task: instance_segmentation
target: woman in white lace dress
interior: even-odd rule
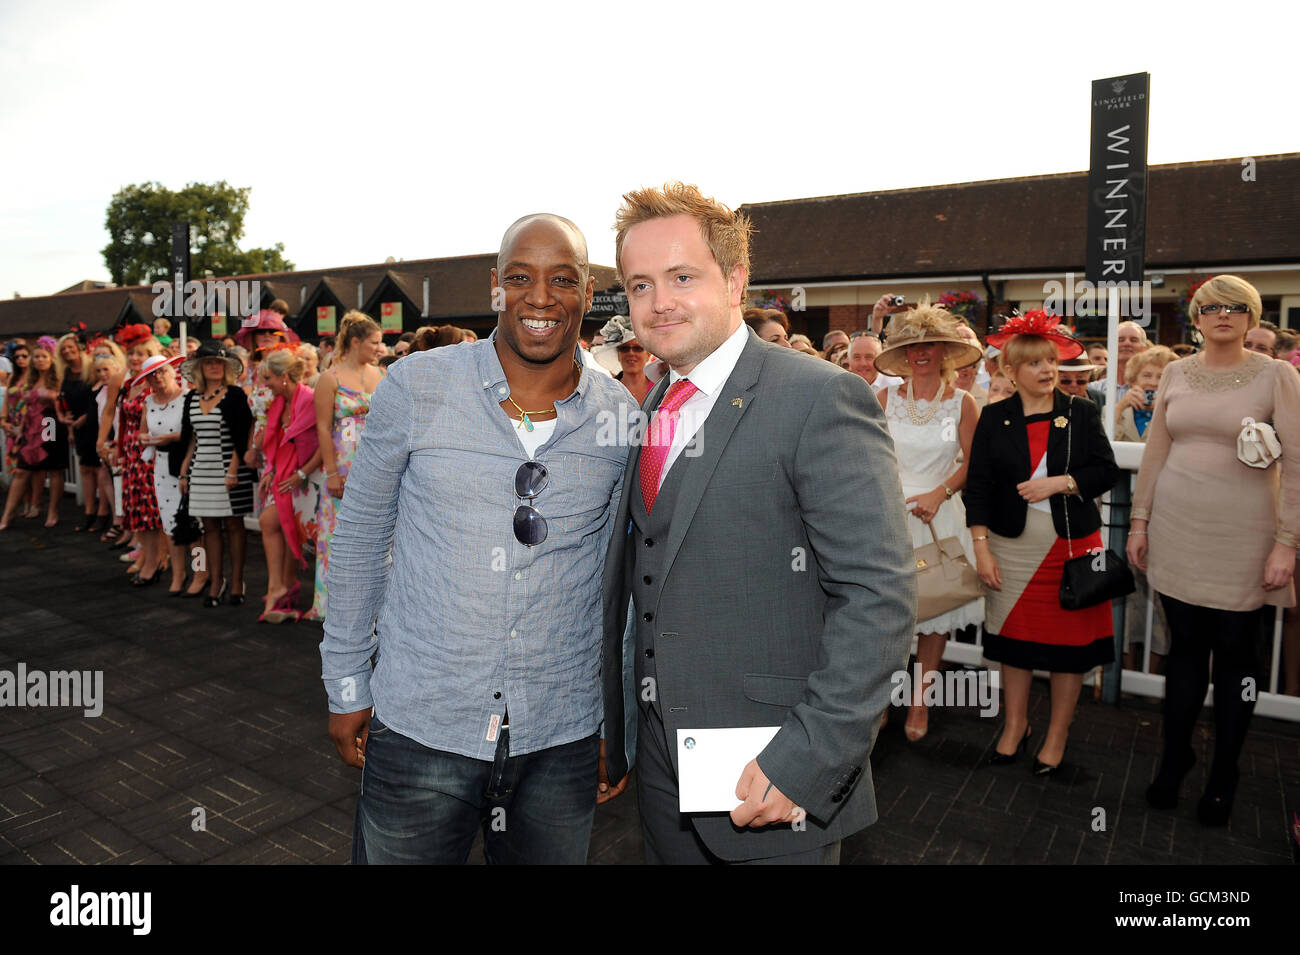
[[[956,319],[944,310],[922,302],[916,309],[893,316],[886,332],[887,346],[874,361],[879,372],[904,378],[905,382],[878,393],[895,446],[903,491],[910,510],[908,522],[915,547],[932,543],[931,525],[939,538],[958,537],[972,567],[976,564],[960,494],[965,485],[971,442],[979,412],[973,396],[955,386],[956,368],[979,359],[979,349],[960,337]],[[913,686],[913,698],[904,729],[907,738],[915,742],[925,735],[929,726],[924,691],[940,667],[945,644],[951,632],[983,621],[984,611],[982,597],[939,616],[917,622],[917,662],[924,677]]]

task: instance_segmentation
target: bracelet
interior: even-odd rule
[[[947,499],[951,499],[956,492],[951,489],[944,482],[941,486],[945,493]]]
[[[307,477],[301,469],[297,469],[295,472],[298,477],[305,483],[308,481]]]
[[[986,541],[989,539],[988,535],[982,535],[984,536],[973,537],[972,540],[975,541]]]
[[[1147,536],[1147,532],[1139,530],[1129,530],[1129,536]]]
[[[338,472],[334,471],[335,472],[326,472],[326,476],[328,477],[333,476],[337,476]]]

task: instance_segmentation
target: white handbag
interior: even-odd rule
[[[1237,439],[1237,457],[1244,463],[1251,467],[1266,468],[1281,457],[1281,446],[1271,425],[1257,422],[1249,416],[1242,419],[1242,430]]]

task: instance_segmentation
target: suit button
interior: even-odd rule
[[[645,585],[652,585],[652,577],[648,575],[643,577],[643,581]]]
[[[643,620],[647,622],[653,621],[654,617],[653,612],[646,611],[643,615]]]
[[[644,653],[647,658],[654,658],[654,648],[646,648]]]
[[[651,538],[645,538],[644,543],[647,548],[654,546],[654,540]]]
[[[838,803],[842,801],[843,797],[841,793],[836,793],[831,796],[831,801],[834,803]]]

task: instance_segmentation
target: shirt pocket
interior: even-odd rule
[[[617,504],[612,498],[613,491],[624,471],[626,458],[624,454],[593,454],[568,451],[549,454],[539,459],[548,468],[548,484],[532,502],[552,526],[567,534],[585,535],[603,529]]]

